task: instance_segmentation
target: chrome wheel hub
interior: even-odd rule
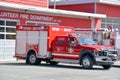
[[[90,60],[86,58],[83,60],[83,63],[84,67],[88,68],[90,65]]]
[[[36,59],[36,56],[32,54],[29,59],[30,59],[31,64],[32,63],[35,63]]]

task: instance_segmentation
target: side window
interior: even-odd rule
[[[59,38],[56,40],[56,44],[59,45],[63,45],[65,40],[65,38]]]
[[[76,42],[75,38],[68,38],[66,44],[66,45],[71,46],[77,46],[77,40]]]
[[[58,45],[62,45],[64,43],[63,40],[57,40],[56,43]]]

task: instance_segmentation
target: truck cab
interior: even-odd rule
[[[111,47],[99,45],[98,46],[92,38],[75,36],[58,36],[57,36],[54,41],[53,39],[52,48],[52,57],[53,61],[61,62],[70,63],[78,63],[84,67],[85,68],[92,68],[94,64],[95,65],[99,65],[103,66],[104,69],[109,69],[114,62],[115,61],[117,60],[117,51],[115,50]]]

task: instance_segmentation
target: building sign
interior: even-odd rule
[[[0,11],[0,17],[13,18],[19,18],[19,14],[17,13],[8,12],[4,12]]]
[[[15,19],[22,19],[36,21],[40,21],[53,22],[60,22],[60,20],[58,20],[54,19],[54,17],[42,15],[31,14],[25,13],[19,13],[15,12],[5,11],[1,10],[0,13],[0,18],[4,18]]]
[[[84,18],[86,19],[82,18],[83,19],[79,18],[65,17],[61,16],[63,15],[59,16],[51,16],[48,14],[49,15],[40,14],[36,14],[21,12],[10,11],[4,10],[0,10],[0,19],[6,19],[19,20],[20,22],[20,24],[27,24],[25,23],[30,22],[32,24],[32,22],[36,22],[35,24],[37,24],[37,23],[39,24],[37,25],[42,24],[38,22],[42,22],[45,24],[54,23],[58,24],[62,26],[70,26],[78,28],[78,27],[89,28],[91,25],[91,19],[88,19]],[[64,31],[70,32],[72,30],[66,29]],[[96,21],[95,23],[97,23],[97,18]],[[98,26],[99,28],[99,25]],[[34,23],[33,24],[34,25]]]

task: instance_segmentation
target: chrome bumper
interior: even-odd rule
[[[109,54],[106,56],[96,56],[96,64],[103,65],[108,65],[115,64],[113,63],[119,59],[119,58],[117,54]]]

